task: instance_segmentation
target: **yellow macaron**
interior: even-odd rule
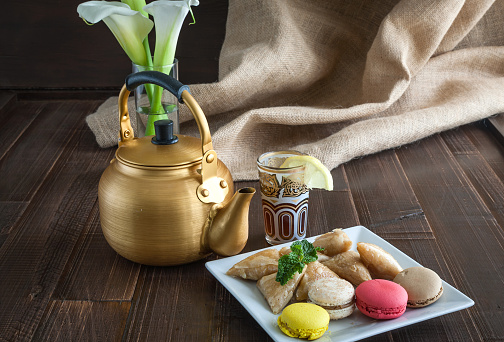
[[[326,310],[317,305],[308,303],[296,303],[288,306],[283,310],[277,321],[280,328],[285,334],[291,337],[306,338],[309,340],[314,340],[322,336],[327,331],[330,318]]]

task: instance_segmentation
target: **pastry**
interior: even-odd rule
[[[334,272],[340,277],[350,282],[355,286],[357,286],[363,282],[372,279],[370,272],[361,260],[358,252],[354,251],[348,251],[341,253],[326,261],[322,262],[322,263]]]
[[[308,291],[311,285],[315,280],[323,278],[340,278],[335,273],[318,261],[315,261],[308,264],[304,275],[300,282],[298,287],[296,291],[296,300],[301,301],[305,301],[308,297]]]
[[[326,255],[321,252],[317,251],[317,255],[318,259],[316,259],[320,262],[326,261],[332,258]],[[291,251],[292,250],[288,247],[284,247],[279,250],[280,257],[284,255],[289,254]]]
[[[291,299],[298,284],[304,274],[306,267],[305,267],[302,274],[295,273],[292,279],[288,281],[285,285],[281,285],[280,283],[276,281],[276,272],[272,274],[263,277],[258,281],[256,285],[268,303],[273,313],[276,314],[280,313],[287,304]]]
[[[408,295],[408,299],[407,306],[414,308],[424,307],[433,303],[439,299],[443,292],[442,282],[439,276],[433,271],[424,267],[413,267],[405,269],[396,276],[393,281],[403,287],[406,291]]]
[[[284,255],[289,254],[291,251],[290,247],[282,247],[279,251],[280,257]]]
[[[388,280],[380,279],[374,279],[362,283],[355,289],[356,301],[356,306],[363,314],[372,318],[384,320],[385,319],[393,319],[399,317],[405,312],[408,298],[408,295],[405,289],[397,283]]]
[[[323,278],[315,281],[310,287],[308,294],[308,302],[316,304],[324,308],[328,313],[331,320],[335,320],[347,317],[353,313],[355,308],[355,302],[354,297],[355,291],[353,285],[349,282],[343,279],[337,278]]]
[[[263,250],[248,257],[237,263],[226,272],[227,275],[240,277],[244,279],[257,280],[261,279],[264,276],[278,271],[278,261],[280,257],[280,252],[276,249],[272,248]]]
[[[326,255],[321,252],[317,252],[317,258],[318,258],[317,260],[322,263],[331,259],[331,257]]]
[[[314,340],[322,336],[328,328],[328,325],[330,320],[327,311],[320,307],[314,304],[304,303],[295,303],[286,307],[278,318],[277,323],[282,332],[291,337],[306,338],[309,340]]]
[[[387,252],[378,246],[371,243],[358,242],[357,245],[357,251],[359,252],[361,260],[368,269],[373,277],[382,279],[393,280],[394,278],[402,269],[398,262]]]
[[[340,253],[348,251],[352,247],[352,242],[348,236],[343,230],[339,229],[334,229],[333,231],[324,234],[316,238],[312,245],[315,247],[319,247],[324,248],[323,253],[328,256],[333,256]]]

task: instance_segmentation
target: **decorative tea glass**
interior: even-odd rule
[[[266,241],[270,244],[279,244],[305,238],[307,227],[309,189],[304,183],[304,178],[305,166],[285,168],[280,167],[287,157],[304,154],[296,151],[279,151],[277,152],[268,152],[263,154],[257,159],[257,163],[259,174]]]

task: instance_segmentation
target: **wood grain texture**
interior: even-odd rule
[[[93,111],[98,103],[82,102],[57,102],[37,103],[38,108],[32,111],[39,112],[29,125],[13,125],[22,128],[22,134],[17,139],[13,139],[15,143],[10,147],[1,160],[0,173],[5,176],[0,178],[0,200],[21,201],[30,199],[37,190],[45,176],[50,171],[62,152],[63,148],[70,139],[78,126],[82,126],[83,118],[79,113]],[[31,113],[30,107],[31,103],[27,104],[28,108],[23,105],[10,112],[11,117],[22,116],[24,112]],[[30,137],[30,139],[23,138]]]
[[[180,341],[184,340],[201,341],[209,340],[210,326],[214,315],[213,310],[214,300],[213,291],[208,291],[215,282],[211,275],[204,268],[204,262],[199,261],[184,266],[166,267],[143,267],[136,293],[133,298],[132,309],[127,335],[127,340],[144,340],[148,341],[169,340]]]
[[[103,171],[113,157],[116,149],[100,149],[83,119],[103,101],[103,92],[84,92],[74,91],[30,92],[14,94],[0,92],[0,116],[4,121],[0,160],[0,341],[71,341],[76,340],[141,341],[272,341],[239,302],[205,269],[204,262],[221,258],[215,255],[191,264],[174,267],[148,267],[132,263],[116,254],[107,244],[101,232],[97,202],[97,185]],[[333,170],[334,191],[311,190],[308,236],[318,235],[333,229],[363,224],[420,263],[436,271],[446,281],[472,298],[476,304],[471,308],[371,337],[365,341],[504,341],[502,301],[504,247],[503,212],[504,147],[484,124],[474,124],[440,134],[407,146],[354,160]],[[251,203],[249,217],[249,239],[243,253],[266,247],[258,182],[237,182],[235,188],[252,186],[258,191]]]
[[[345,165],[349,180],[354,202],[362,224],[384,238],[393,239],[405,238],[416,239],[424,239],[433,238],[433,235],[422,209],[411,187],[394,150],[390,150],[379,154],[350,162]]]
[[[0,248],[10,233],[12,228],[17,220],[21,217],[29,202],[21,201],[23,202],[0,201]]]
[[[52,143],[54,152],[49,155],[56,156],[48,161],[53,165],[49,168],[43,162],[31,164],[26,172],[46,176],[39,179],[32,188],[36,190],[23,214],[12,227],[0,250],[0,286],[2,290],[0,294],[0,331],[6,340],[25,340],[31,338],[50,299],[53,291],[96,198],[96,192],[89,191],[89,177],[100,172],[104,164],[98,163],[92,151],[104,154],[96,145],[90,131],[84,128],[84,114],[96,107],[96,103],[91,102],[84,104],[83,112],[75,114],[76,118],[69,119],[69,123],[64,119],[60,126],[47,122],[48,126],[38,125],[30,126],[31,133],[18,139],[28,148],[43,138],[42,148]],[[5,158],[1,160],[19,171],[26,162],[13,154],[13,158]],[[54,110],[52,117],[48,112],[47,116],[60,119],[58,112],[66,108],[76,108],[80,105],[70,103],[51,106]],[[13,181],[17,179],[17,174],[3,174],[2,178]],[[7,154],[13,153],[14,147]]]
[[[466,311],[470,315],[464,318],[465,331],[467,338],[475,341],[504,339],[504,330],[501,323],[504,319],[504,312],[491,310],[496,320],[488,320],[488,306],[495,302],[495,292],[502,288],[503,278],[493,276],[501,271],[504,252],[502,248],[502,230],[476,190],[440,136],[435,136],[429,139],[430,144],[421,144],[418,148],[398,151],[399,158],[414,190],[436,235],[445,261],[449,269],[454,286],[475,300],[475,306]],[[418,160],[429,173],[421,175],[417,172]]]
[[[470,131],[461,128],[461,132],[452,131],[446,132],[441,135],[454,155],[457,161],[472,184],[480,195],[483,201],[501,227],[504,227],[504,185],[500,176],[504,176],[504,164],[503,160],[504,152],[504,147],[495,140],[488,138],[488,135],[482,135],[480,130],[474,129]],[[481,153],[473,142],[479,143],[478,138],[488,139],[485,147]],[[495,158],[491,156],[496,153],[500,158]],[[504,239],[500,236],[499,241],[504,242]],[[504,231],[500,230],[501,235]]]
[[[478,151],[495,173],[500,180],[504,179],[504,169],[503,165],[504,155],[504,143],[499,139],[489,134],[488,133],[488,127],[482,124],[470,126],[460,128]],[[454,148],[453,143],[449,148]]]
[[[52,298],[67,300],[106,301],[104,300],[130,301],[133,295],[140,270],[140,265],[127,260],[119,255],[107,244],[100,227],[99,218],[98,203],[95,202],[74,250],[58,283]]]
[[[35,118],[43,109],[40,103],[22,102],[24,103],[17,103],[16,106],[5,106],[0,111],[0,119],[2,122],[3,132],[0,136],[0,161],[4,158],[6,154],[16,142],[22,134],[30,125]],[[1,192],[2,187],[0,187]]]
[[[500,141],[504,142],[504,112],[499,114],[492,117],[488,118],[489,125],[493,128],[492,130],[496,136]]]
[[[5,111],[8,109],[16,102],[17,98],[16,94],[13,92],[4,91],[0,91],[0,109],[1,111]]]
[[[60,341],[64,342],[71,341],[120,341],[122,337],[130,307],[130,302],[107,301],[103,302],[81,301],[51,301],[48,306],[48,309],[42,320],[41,328],[36,331],[34,338],[35,341]]]
[[[348,174],[350,185],[359,217],[363,218],[365,226],[423,265],[437,272],[444,279],[450,283],[449,271],[445,266],[442,254],[420,204],[417,199],[394,149],[358,160],[351,161],[344,166]],[[400,329],[382,335],[394,340],[406,341],[427,340],[434,332],[440,340],[455,340],[462,339],[468,328],[462,329],[458,327],[453,331],[444,327],[451,327],[457,320],[453,317],[449,317],[442,320],[432,320],[416,324],[412,327]],[[404,153],[408,153],[406,148]]]

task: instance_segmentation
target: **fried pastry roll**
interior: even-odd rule
[[[335,229],[330,232],[317,237],[313,243],[313,246],[318,247],[324,248],[323,253],[328,256],[334,256],[340,253],[346,252],[350,249],[352,245],[352,241],[345,232],[341,229]]]
[[[289,280],[286,284],[282,286],[279,282],[276,281],[276,272],[272,274],[265,276],[258,281],[256,285],[268,303],[273,313],[276,314],[280,313],[282,310],[292,298],[295,290],[304,274],[306,267],[305,267],[302,274],[296,273],[294,274],[293,279]]]
[[[326,266],[334,272],[339,276],[344,279],[356,286],[365,281],[372,279],[370,272],[361,260],[358,252],[354,251],[346,251],[335,256],[327,261],[321,262]]]
[[[280,257],[280,252],[276,249],[266,249],[252,255],[233,265],[226,273],[227,275],[240,277],[244,279],[254,280],[258,280],[267,275],[277,272],[278,268],[278,261]]]
[[[361,260],[368,269],[373,277],[374,278],[393,280],[398,273],[402,271],[402,268],[396,260],[387,252],[375,244],[359,242],[357,245],[357,249],[360,255]]]
[[[300,282],[298,287],[296,291],[296,300],[301,301],[305,301],[308,297],[308,292],[310,287],[314,281],[319,279],[326,278],[339,278],[337,274],[324,265],[318,261],[315,261],[308,264],[304,275]]]

